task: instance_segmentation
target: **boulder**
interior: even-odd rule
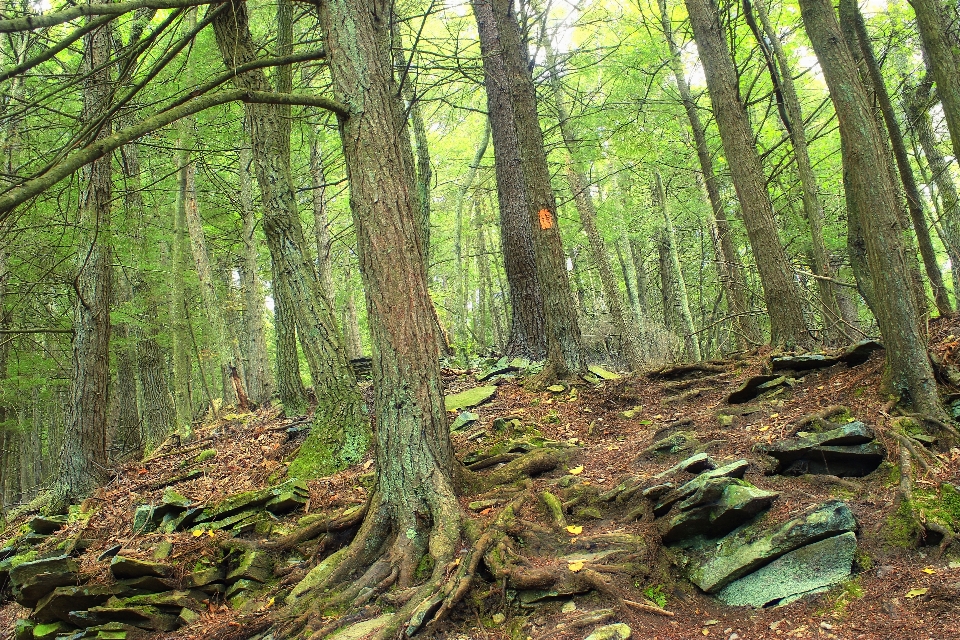
[[[483,386],[466,390],[458,393],[445,396],[445,407],[447,411],[453,411],[470,408],[478,405],[489,400],[496,392],[497,386]]]
[[[699,474],[703,472],[713,470],[717,468],[716,462],[706,453],[698,453],[681,462],[677,466],[678,470],[688,473],[695,474]]]
[[[225,569],[219,565],[217,566],[201,567],[196,569],[185,577],[184,582],[185,586],[192,588],[201,587],[215,582],[222,581],[225,577]]]
[[[49,623],[36,625],[32,628],[32,638],[35,640],[52,640],[61,634],[66,634],[75,629],[75,627],[62,621],[57,621]]]
[[[29,521],[28,526],[30,530],[37,534],[44,535],[49,535],[59,530],[67,524],[67,516],[45,516],[37,515]]]
[[[147,561],[120,555],[116,555],[111,562],[110,569],[114,577],[118,579],[128,579],[149,577],[162,578],[167,578],[171,576],[173,571],[169,565],[155,562]]]
[[[778,497],[778,493],[761,490],[742,480],[731,478],[715,478],[703,486],[690,498],[679,505],[681,511],[667,522],[663,528],[663,542],[667,544],[690,538],[701,536],[707,538],[719,537],[748,522],[758,514],[769,508],[772,501]]]
[[[34,636],[33,631],[36,625],[36,624],[33,620],[20,618],[16,621],[14,627],[14,636],[15,640],[33,640]]]
[[[703,562],[696,564],[689,574],[691,581],[707,593],[713,593],[735,580],[746,575],[777,558],[791,551],[829,537],[833,537],[856,529],[856,521],[846,504],[840,501],[829,501],[806,516],[790,520],[774,530],[758,535],[754,532],[747,532],[742,536],[729,536],[720,542]]]
[[[697,444],[695,433],[684,431],[679,431],[656,441],[644,449],[640,455],[645,456],[668,455],[680,453],[682,451],[688,450]]]
[[[73,635],[56,639],[58,640],[145,640],[152,635],[149,631],[121,623],[109,623],[107,624],[89,627]]]
[[[833,429],[819,433],[808,434],[802,437],[783,440],[761,448],[761,450],[776,459],[778,463],[773,473],[782,475],[827,474],[843,477],[861,477],[868,474],[877,468],[884,459],[884,449],[873,440],[874,436],[872,430],[861,422],[852,422]]]
[[[140,607],[144,606],[155,607],[163,612],[175,612],[179,614],[180,610],[185,608],[197,611],[203,609],[203,605],[188,592],[171,590],[159,593],[146,594],[122,598],[114,598],[107,602],[107,606],[117,608]]]
[[[38,601],[31,616],[37,623],[50,623],[58,620],[69,622],[69,612],[88,608],[104,604],[120,590],[115,586],[101,586],[72,586],[58,587]]]
[[[35,606],[40,599],[58,587],[74,585],[78,582],[78,575],[79,567],[75,560],[66,555],[62,555],[49,558],[22,563],[10,570],[9,577],[14,597],[21,605],[31,608]]]
[[[864,340],[853,345],[846,350],[841,357],[842,361],[846,363],[849,367],[857,366],[866,362],[873,353],[884,348],[880,342],[875,340]]]
[[[848,532],[797,549],[782,556],[752,573],[729,584],[717,593],[718,598],[729,605],[762,607],[785,604],[805,595],[821,591],[844,580],[850,573],[856,550],[856,537],[854,533]]]
[[[688,498],[714,479],[727,477],[742,479],[749,467],[749,461],[742,459],[718,468],[702,473],[678,488],[662,495],[654,508],[654,516],[660,517],[666,514],[675,503]]]
[[[167,614],[155,607],[145,606],[117,607],[98,606],[82,611],[72,611],[69,615],[71,622],[77,626],[86,627],[116,623],[128,625],[142,629],[153,631],[173,631],[179,627],[177,615]]]

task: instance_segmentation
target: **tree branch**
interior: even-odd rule
[[[61,24],[85,16],[103,15],[118,16],[140,8],[162,9],[179,8],[210,4],[215,4],[219,0],[129,0],[124,2],[88,4],[74,6],[67,9],[38,15],[6,20],[0,20],[0,33],[9,33],[23,31],[29,31]]]

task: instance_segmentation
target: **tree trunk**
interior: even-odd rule
[[[943,14],[944,4],[939,0],[909,0],[915,11],[918,27],[926,55],[941,103],[952,142],[955,158],[960,158],[960,65],[946,34],[946,18]]]
[[[825,244],[823,226],[823,211],[819,194],[819,185],[810,160],[804,126],[805,122],[794,83],[792,71],[778,35],[770,22],[762,0],[756,0],[755,8],[763,29],[762,34],[752,17],[750,0],[744,0],[745,13],[760,47],[764,53],[774,86],[782,102],[782,107],[778,112],[792,143],[801,185],[803,209],[810,231],[810,252],[813,273],[823,277],[816,280],[823,311],[823,321],[826,341],[835,344],[852,343],[852,338],[844,324],[839,299],[843,295],[840,286],[823,278],[836,279],[836,274],[830,262],[830,256]]]
[[[481,162],[486,152],[491,135],[490,118],[484,118],[484,131],[462,185],[458,189],[455,213],[455,226],[454,249],[455,264],[461,265],[463,258],[463,237],[464,221],[463,210],[467,195],[472,186]],[[459,310],[461,314],[457,319],[455,334],[458,344],[464,345],[469,342],[468,319],[466,315],[469,280],[469,269],[464,268],[459,271],[459,278],[457,279]],[[501,227],[503,218],[503,207],[501,207]],[[522,207],[522,214],[525,215],[525,207]]]
[[[428,552],[436,562],[428,586],[418,588],[384,636],[395,631],[448,571],[446,565],[460,548],[461,517],[454,486],[460,467],[453,454],[444,408],[432,306],[427,290],[426,271],[417,222],[417,198],[412,154],[399,142],[404,133],[404,115],[394,79],[390,56],[390,24],[392,3],[386,0],[358,3],[345,0],[329,0],[320,4],[320,19],[324,29],[334,96],[350,110],[340,123],[371,336],[376,427],[377,477],[366,517],[356,538],[327,580],[341,581],[358,568],[374,563],[395,568],[396,581],[402,588],[412,585],[420,558]]]
[[[692,130],[704,187],[707,193],[717,234],[714,241],[723,259],[719,261],[719,279],[725,295],[730,313],[734,316],[735,336],[740,347],[762,343],[761,332],[753,315],[748,313],[747,290],[738,253],[734,244],[733,236],[720,193],[711,153],[708,147],[704,128],[687,80],[679,49],[674,40],[671,20],[667,11],[666,0],[658,0],[663,31],[670,53],[670,66],[677,84],[681,100]]]
[[[327,300],[327,304],[332,306],[336,295],[333,279],[332,254],[332,242],[329,227],[330,223],[327,214],[326,192],[325,187],[326,179],[323,162],[322,151],[315,128],[311,127],[310,136],[310,159],[311,197],[313,208],[314,237],[317,253],[317,273],[321,291]]]
[[[318,357],[311,367],[317,403],[311,436],[301,447],[297,466],[303,473],[320,474],[332,472],[359,461],[365,453],[369,437],[369,425],[354,374],[348,363],[342,334],[320,288],[304,249],[306,245],[298,213],[296,196],[291,176],[288,120],[278,105],[248,104],[246,108],[251,124],[252,153],[264,211],[263,228],[280,283],[290,295],[291,307],[297,318],[297,331],[302,341],[317,349]],[[213,24],[216,37],[225,65],[229,68],[256,60],[256,49],[249,31],[246,4],[231,0],[230,9],[218,15]],[[257,69],[234,76],[234,81],[238,88],[267,91],[271,88],[262,69]]]
[[[664,310],[669,305],[672,310],[671,315],[677,322],[675,329],[682,335],[687,358],[695,362],[702,360],[701,350],[697,337],[681,266],[674,227],[667,207],[666,196],[660,175],[657,171],[654,175],[653,196],[653,205],[659,209],[664,223],[662,237],[662,242],[666,251],[666,266],[664,262],[664,255],[661,256],[661,269],[668,268],[670,275],[672,294],[669,298],[664,290]]]
[[[303,415],[306,411],[307,393],[303,383],[300,368],[296,323],[289,292],[281,283],[274,263],[273,272],[273,295],[275,316],[276,348],[276,375],[278,396],[286,415]]]
[[[258,269],[259,259],[258,244],[255,232],[256,224],[250,175],[251,154],[248,146],[241,147],[239,172],[242,216],[243,264],[241,271],[241,285],[243,293],[243,309],[244,333],[246,337],[245,352],[246,359],[245,363],[246,387],[251,400],[259,405],[269,402],[273,393],[274,382],[267,352],[264,319],[264,295]]]
[[[501,244],[511,303],[510,333],[505,354],[527,357],[533,360],[541,360],[547,355],[547,339],[543,296],[538,275],[527,201],[527,188],[523,173],[519,141],[514,123],[514,113],[500,33],[495,21],[490,0],[472,0],[472,4],[479,32],[489,119],[493,139],[500,220]]]
[[[77,274],[74,285],[77,296],[75,308],[71,389],[57,481],[51,506],[53,511],[61,511],[72,501],[89,495],[106,477],[108,460],[105,427],[107,420],[110,369],[109,365],[111,281],[112,269],[110,242],[112,187],[112,154],[108,154],[87,167],[80,204],[80,224],[86,234],[85,245],[78,255]],[[84,118],[90,122],[101,116],[109,107],[112,84],[108,62],[110,54],[110,27],[101,25],[85,37],[84,67],[88,74],[84,82],[83,105]],[[98,140],[111,134],[111,126],[107,121],[97,135]]]
[[[830,0],[801,0],[800,5],[804,25],[822,68],[838,118],[843,150],[844,174],[857,207],[853,212],[862,230],[867,262],[872,276],[872,309],[878,321],[887,356],[887,364],[892,383],[902,402],[912,405],[920,412],[938,416],[942,414],[933,373],[919,325],[920,317],[912,296],[903,295],[903,283],[909,281],[908,257],[898,232],[900,227],[896,217],[897,195],[878,125],[872,114],[865,89],[858,76],[856,64],[845,42]]]
[[[519,144],[522,170],[526,187],[527,204],[538,277],[544,302],[545,327],[547,338],[547,364],[531,383],[533,387],[542,386],[553,379],[578,374],[586,370],[587,363],[578,319],[573,302],[558,225],[557,205],[552,187],[537,107],[536,95],[526,43],[522,36],[512,0],[490,0],[509,86],[515,127]]]
[[[908,211],[911,219],[926,273],[932,289],[936,306],[941,316],[951,315],[953,310],[950,304],[923,209],[921,196],[909,160],[901,129],[888,94],[864,21],[856,0],[840,0],[848,6],[847,10],[852,19],[868,74],[871,79],[875,93],[887,130],[902,183],[905,190]]]
[[[807,348],[815,345],[804,318],[804,304],[789,261],[779,238],[771,201],[766,187],[762,164],[754,142],[754,137],[745,108],[739,95],[737,74],[721,27],[713,0],[685,0],[704,70],[724,150],[739,199],[748,236],[757,264],[771,326],[771,343],[778,346]]]

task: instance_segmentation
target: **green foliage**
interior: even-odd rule
[[[661,608],[666,606],[668,599],[667,595],[662,584],[658,584],[654,585],[650,585],[643,589],[642,593],[647,598]]]

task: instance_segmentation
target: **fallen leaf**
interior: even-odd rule
[[[570,534],[574,535],[578,535],[582,533],[584,527],[577,525],[570,525],[565,528]]]
[[[708,636],[709,634],[709,630],[705,628],[703,628],[701,633],[705,636]]]
[[[769,418],[771,418],[771,419],[779,417],[779,413],[772,413],[774,414],[770,414]]]
[[[584,568],[584,564],[581,560],[577,562],[572,562],[568,564],[568,567],[571,572],[578,572]]]
[[[571,469],[570,468],[568,472],[572,475],[577,475],[581,474],[584,470],[584,468],[582,465]]]
[[[267,609],[274,605],[275,601],[275,598],[271,597],[264,605],[261,610],[263,610]]]
[[[770,426],[768,425],[764,425],[766,426],[760,427],[759,431],[763,432],[769,430],[770,428]]]
[[[928,588],[915,588],[908,591],[905,595],[906,598],[914,598],[925,594],[928,592]]]
[[[479,515],[487,515],[493,512],[493,508],[486,508],[482,510]]]
[[[211,529],[208,533],[209,537],[213,538],[214,536],[215,538],[215,532],[212,530]]]
[[[936,573],[936,570],[930,567],[922,569],[922,572],[926,573],[931,575]]]
[[[199,529],[193,531],[193,536],[195,537],[199,537],[203,535],[205,530]]]

